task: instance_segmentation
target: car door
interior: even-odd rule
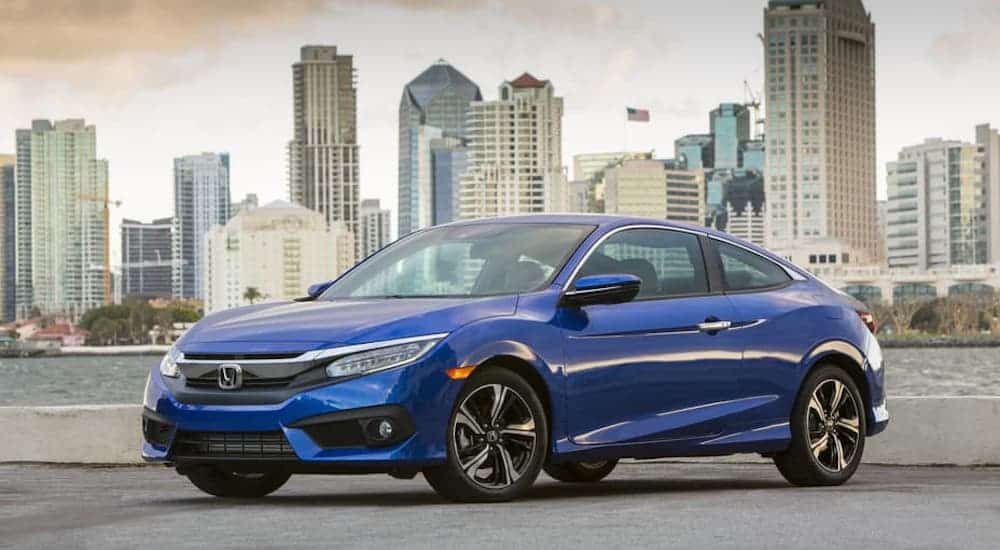
[[[664,441],[716,435],[724,431],[724,416],[729,413],[726,403],[737,396],[742,347],[725,327],[735,316],[734,308],[722,291],[711,287],[702,248],[708,241],[696,233],[656,227],[624,228],[608,235],[592,249],[569,284],[583,276],[606,274],[633,274],[642,281],[639,294],[631,303],[561,308],[559,316],[564,340],[569,436],[580,445]]]

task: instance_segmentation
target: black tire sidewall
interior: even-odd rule
[[[460,485],[459,492],[464,499],[488,501],[500,501],[514,499],[529,489],[541,471],[547,457],[548,445],[548,423],[545,410],[534,388],[521,377],[512,371],[500,368],[489,368],[474,374],[467,382],[458,395],[448,422],[446,436],[448,457],[446,464],[448,483]],[[531,463],[519,479],[510,486],[499,489],[492,489],[478,485],[468,477],[459,465],[453,434],[455,420],[459,407],[466,397],[481,387],[490,384],[502,384],[512,388],[522,397],[530,409],[535,421],[536,431],[535,447]]]
[[[799,450],[799,460],[807,460],[815,476],[819,478],[824,485],[835,485],[843,483],[853,476],[861,462],[865,445],[867,425],[866,406],[856,383],[851,376],[838,366],[830,365],[822,365],[808,376],[797,399],[792,420],[792,430],[795,441],[792,448]],[[831,379],[836,379],[845,385],[857,404],[859,420],[859,436],[858,447],[852,460],[845,469],[839,472],[833,472],[820,465],[812,452],[806,424],[806,413],[812,394],[819,385]]]

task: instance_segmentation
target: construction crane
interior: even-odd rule
[[[122,201],[113,201],[107,195],[103,196],[89,195],[78,195],[79,199],[84,201],[95,202],[102,204],[102,212],[104,231],[103,283],[104,303],[108,304],[112,303],[112,290],[110,260],[110,207],[113,206],[117,208],[122,205]]]
[[[761,110],[762,104],[759,97],[759,94],[755,93],[748,80],[744,80],[744,92],[745,98],[744,105],[748,108],[752,110],[753,115],[754,139],[762,139],[763,135],[763,129],[765,121],[761,114]]]

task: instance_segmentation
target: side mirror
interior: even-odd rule
[[[326,282],[314,284],[307,288],[307,296],[296,300],[297,301],[312,301],[316,299],[321,295],[335,282],[331,280]]]
[[[631,301],[638,293],[642,282],[637,276],[626,274],[610,274],[584,277],[577,280],[573,288],[564,293],[561,303],[568,306],[577,307],[602,304],[606,305],[623,303]]]

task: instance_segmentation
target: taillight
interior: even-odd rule
[[[873,334],[875,334],[877,330],[877,324],[874,316],[871,312],[859,311],[858,314],[865,325],[871,332]]]

